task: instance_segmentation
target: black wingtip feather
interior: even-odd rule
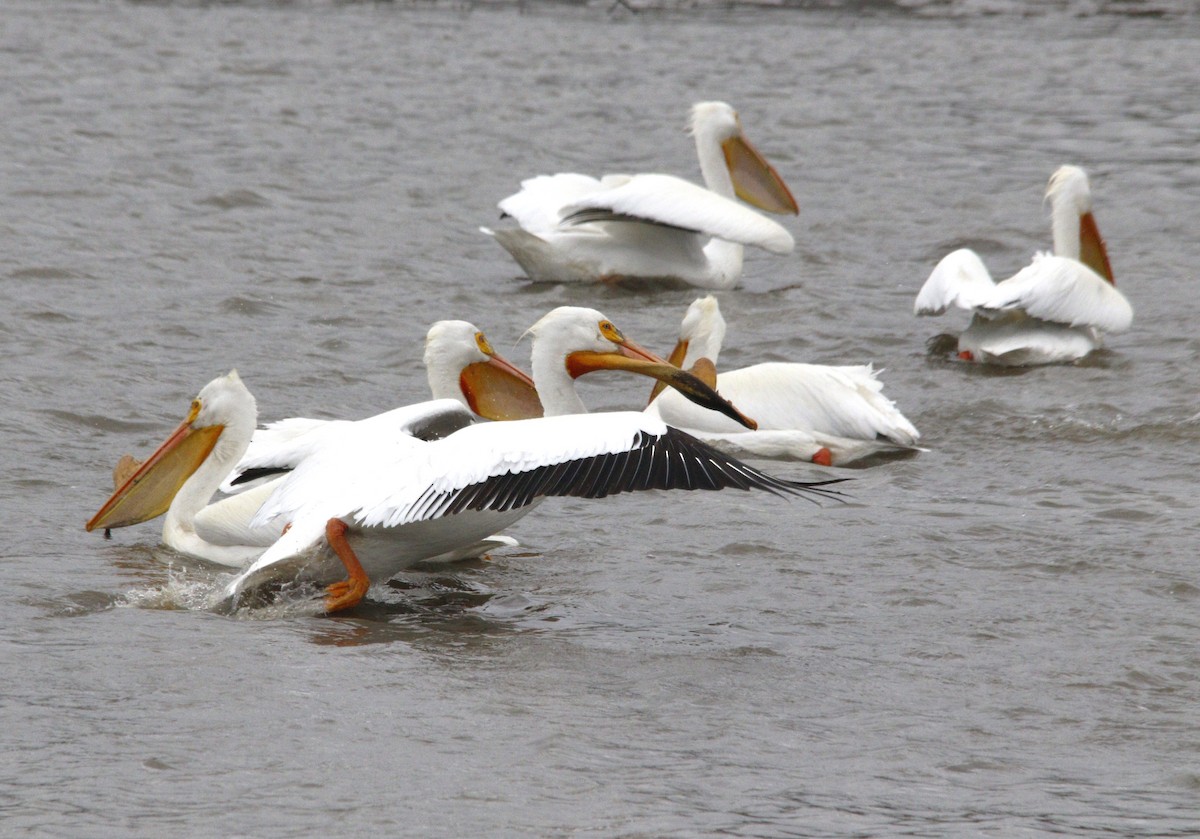
[[[560,496],[594,498],[649,489],[680,490],[760,489],[776,495],[801,496],[817,504],[822,498],[844,501],[846,496],[828,486],[847,480],[796,481],[776,478],[723,453],[683,431],[670,427],[660,436],[639,431],[629,450],[570,460],[522,472],[497,475],[444,496],[428,491],[417,504],[417,519],[435,518],[470,510],[491,510],[504,511],[525,506],[543,496]]]

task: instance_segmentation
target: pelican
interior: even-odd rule
[[[1091,194],[1087,175],[1080,167],[1063,165],[1052,174],[1046,192],[1050,205],[1054,254],[1036,253],[1031,264],[1011,277],[996,284],[978,254],[968,249],[955,250],[941,260],[920,290],[913,308],[917,315],[940,315],[952,304],[974,313],[971,322],[958,339],[958,356],[966,361],[1007,366],[1027,366],[1077,361],[1102,345],[1103,333],[1127,331],[1133,318],[1132,306],[1117,289],[1107,253],[1092,212]]]
[[[703,288],[732,288],[742,274],[743,245],[756,246],[778,254],[789,254],[795,245],[790,234],[780,225],[737,202],[736,197],[772,213],[799,213],[797,203],[781,177],[745,137],[737,112],[724,102],[700,102],[691,109],[691,128],[706,188],[665,174],[607,175],[599,179],[571,172],[523,180],[520,191],[499,202],[503,213],[514,218],[520,228],[493,230],[482,228],[510,253],[529,277],[536,281],[585,281],[631,279],[672,279]]]
[[[464,427],[439,439],[423,440],[374,418],[356,423],[343,434],[328,426],[319,446],[300,459],[255,516],[253,525],[282,527],[284,535],[225,588],[225,600],[234,605],[281,581],[302,580],[326,586],[325,611],[347,609],[361,600],[373,579],[385,579],[433,554],[473,543],[527,515],[535,501],[547,496],[597,497],[647,489],[757,489],[816,498],[835,494],[821,483],[776,480],[641,412],[575,413],[583,408],[571,380],[595,370],[625,370],[665,380],[731,416],[742,416],[701,382],[632,344],[614,324],[597,311],[563,306],[534,325],[534,375],[547,417],[475,425],[473,415],[456,400],[440,400],[436,413],[442,425],[452,418]]]
[[[235,370],[207,384],[192,402],[186,418],[141,465],[124,458],[115,475],[116,490],[85,526],[88,531],[130,526],[165,514],[162,542],[180,553],[224,566],[243,567],[262,553],[280,537],[283,527],[270,524],[250,525],[254,515],[274,486],[263,484],[215,505],[209,503],[225,478],[244,455],[254,432],[257,415],[256,402]]]
[[[915,451],[920,433],[882,392],[882,385],[871,365],[831,366],[800,363],[767,362],[719,373],[708,383],[758,422],[758,430],[750,431],[717,414],[676,398],[676,394],[656,387],[646,411],[730,454],[807,460],[824,465],[845,465],[879,453]],[[668,360],[675,365],[694,368],[704,358],[715,368],[727,328],[716,298],[710,295],[693,301],[682,320],[678,341]]]

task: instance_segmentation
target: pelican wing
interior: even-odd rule
[[[255,431],[246,452],[220,486],[220,490],[225,493],[238,493],[262,485],[294,467],[304,453],[304,441],[314,440],[313,434],[337,421],[302,418],[289,418],[271,423]]]
[[[789,254],[794,246],[794,239],[782,226],[743,205],[683,179],[661,174],[642,174],[623,179],[613,179],[611,187],[583,195],[561,207],[560,216],[563,226],[573,226],[598,221],[639,222],[686,230],[733,242],[760,247],[774,253]]]
[[[561,173],[554,175],[541,175],[522,181],[520,191],[502,200],[498,205],[503,213],[514,218],[523,229],[536,235],[543,235],[557,229],[561,219],[560,212],[563,207],[605,189],[603,181],[590,176],[573,173]]]
[[[361,429],[339,444],[303,461],[259,512],[256,521],[341,517],[367,527],[394,527],[475,510],[504,511],[522,507],[544,496],[602,497],[623,492],[653,489],[762,489],[776,493],[817,497],[833,494],[822,482],[808,483],[776,479],[715,450],[683,432],[634,411],[566,416],[474,425],[446,439],[428,443],[411,438],[388,439]]]
[[[1032,263],[1012,277],[998,284],[982,309],[997,310],[1022,310],[1033,317],[1048,321],[1076,326],[1090,326],[1109,332],[1121,332],[1129,329],[1133,314],[1131,305],[1117,289],[1090,268],[1077,260],[1039,253]]]
[[[982,260],[973,250],[963,248],[953,251],[940,261],[921,288],[914,305],[914,313],[918,315],[940,315],[953,305],[968,310],[972,310],[989,300],[995,289],[995,284]]]
[[[476,421],[475,417],[455,400],[441,399],[406,405],[360,421],[291,418],[275,422],[255,432],[247,451],[221,487],[224,492],[238,492],[295,469],[302,461],[356,433],[399,434],[423,440],[439,439]]]
[[[427,480],[393,493],[377,504],[359,508],[361,523],[388,526],[449,515],[468,510],[502,511],[524,506],[543,496],[603,497],[613,494],[651,489],[762,489],[777,493],[818,496],[830,493],[818,485],[779,480],[714,450],[689,435],[642,414],[623,412],[579,415],[475,426],[445,443],[430,445]]]

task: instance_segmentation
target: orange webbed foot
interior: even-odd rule
[[[833,460],[832,452],[827,447],[822,447],[812,456],[811,461],[815,464],[826,466],[833,466]]]
[[[326,614],[350,608],[361,602],[370,585],[370,580],[358,560],[346,537],[347,525],[338,518],[330,518],[326,526],[326,536],[330,546],[343,562],[349,576],[346,580],[333,583],[327,587],[324,607]]]
[[[354,607],[360,603],[369,588],[369,580],[365,578],[359,579],[353,578],[333,583],[326,587],[326,595],[323,606],[326,613],[331,613]]]

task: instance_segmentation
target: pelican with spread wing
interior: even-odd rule
[[[1124,332],[1132,324],[1133,310],[1127,299],[1117,290],[1106,247],[1093,216],[1089,182],[1083,168],[1063,165],[1052,174],[1045,197],[1050,201],[1054,252],[1036,254],[1031,264],[1006,280],[996,283],[978,255],[970,249],[955,250],[940,261],[919,292],[913,308],[916,315],[939,315],[952,305],[972,312],[972,321],[958,339],[958,356],[966,361],[1007,366],[1027,366],[1077,361],[1102,346],[1103,334]]]
[[[532,327],[534,377],[546,417],[480,424],[462,404],[443,399],[444,413],[464,419],[464,427],[437,440],[423,440],[372,420],[356,423],[351,433],[326,436],[318,450],[302,459],[258,512],[256,522],[287,527],[279,541],[228,586],[225,596],[234,604],[281,580],[306,580],[327,586],[326,611],[345,609],[360,601],[373,579],[385,579],[429,555],[472,543],[511,524],[529,512],[533,504],[546,496],[598,497],[648,489],[757,489],[816,498],[833,494],[822,482],[793,482],[772,478],[641,412],[584,413],[572,379],[596,370],[619,370],[653,376],[742,422],[753,424],[701,382],[637,346],[597,310],[561,306]]]
[[[226,587],[225,599],[234,605],[279,583],[302,579],[327,587],[324,609],[335,612],[360,602],[372,579],[382,580],[416,563],[474,546],[527,514],[540,499],[556,494],[591,498],[644,489],[718,489],[731,487],[819,497],[834,494],[820,483],[778,480],[717,452],[692,438],[638,412],[566,415],[577,408],[572,378],[597,370],[624,370],[662,379],[735,418],[742,416],[701,382],[632,344],[612,323],[593,310],[569,309],[554,311],[535,326],[535,357],[558,355],[542,391],[556,396],[547,402],[548,418],[482,424],[459,400],[443,399],[398,409],[357,422],[322,422],[274,447],[271,457],[287,474],[251,491],[267,494],[245,527],[255,533],[275,535],[268,549]],[[233,373],[202,389],[183,424],[110,498],[88,524],[88,529],[124,526],[161,514],[164,504],[210,497],[216,484],[240,461],[254,424],[254,399]]]

